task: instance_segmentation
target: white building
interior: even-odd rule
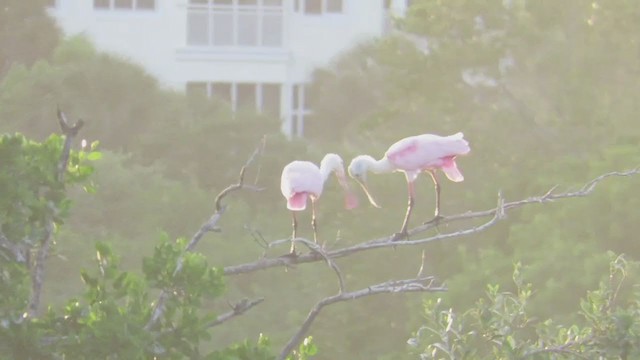
[[[98,49],[117,54],[141,65],[167,87],[188,91],[198,91],[228,100],[234,109],[245,106],[255,107],[259,111],[270,111],[281,117],[283,133],[302,135],[304,116],[310,112],[305,105],[305,85],[315,67],[327,64],[334,56],[361,41],[382,35],[389,23],[389,14],[403,14],[408,0],[50,0],[50,12],[67,35],[84,34],[92,40]]]

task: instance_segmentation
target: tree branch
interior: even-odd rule
[[[433,292],[447,291],[445,287],[438,286],[434,286],[434,278],[430,276],[403,280],[393,280],[370,286],[366,288],[350,292],[342,292],[336,295],[324,298],[313,307],[297,332],[292,337],[282,350],[278,358],[280,360],[284,360],[291,352],[295,347],[299,345],[305,335],[313,322],[324,307],[339,302],[357,299],[363,297],[385,293]]]
[[[231,265],[224,268],[224,275],[233,275],[247,273],[270,268],[284,266],[292,266],[299,264],[325,260],[325,258],[334,259],[360,252],[379,248],[401,246],[410,246],[423,244],[474,234],[485,230],[494,225],[504,217],[502,213],[513,209],[535,204],[551,202],[556,200],[587,196],[592,193],[600,182],[609,177],[626,177],[640,174],[640,167],[625,171],[616,171],[603,174],[584,184],[579,190],[560,193],[554,193],[556,185],[542,195],[511,202],[504,202],[500,199],[498,205],[491,209],[481,211],[469,212],[445,217],[436,224],[431,223],[419,226],[409,230],[409,235],[414,236],[425,232],[439,225],[450,223],[457,221],[487,217],[492,216],[490,220],[482,224],[466,229],[449,233],[444,233],[421,239],[398,241],[392,241],[393,236],[387,236],[338,249],[325,251],[324,257],[316,252],[300,255],[296,257],[284,256],[273,258],[262,258],[256,261],[237,265]],[[286,239],[273,241],[270,245],[284,243],[291,240]],[[499,194],[499,199],[503,198]]]
[[[251,300],[245,298],[240,301],[232,306],[232,310],[228,312],[217,317],[217,319],[208,324],[207,327],[213,327],[221,324],[237,316],[241,315],[250,309],[264,301],[264,298],[259,298]]]
[[[0,229],[0,247],[4,249],[7,252],[11,254],[11,259],[7,256],[3,254],[6,259],[15,261],[18,263],[23,263],[23,264],[27,263],[27,249],[19,243],[14,243],[9,240],[4,233]]]
[[[235,191],[243,189],[248,189],[254,191],[259,191],[263,189],[257,187],[244,185],[244,178],[246,169],[257,157],[261,153],[264,146],[264,140],[250,156],[246,163],[242,166],[237,183],[229,186],[220,192],[215,199],[215,210],[213,214],[198,230],[192,237],[184,249],[182,254],[177,261],[176,267],[173,273],[174,277],[180,273],[183,267],[184,255],[188,252],[193,251],[206,232],[216,232],[220,230],[217,224],[226,210],[226,206],[222,204],[224,198]],[[148,330],[155,325],[163,314],[165,309],[166,303],[172,293],[169,289],[162,289],[156,302],[151,317],[145,326],[145,329]]]
[[[28,312],[29,316],[36,316],[40,302],[44,272],[44,268],[49,252],[53,238],[54,225],[52,216],[48,215],[46,219],[45,228],[45,234],[40,242],[40,246],[37,252],[36,261],[31,273],[32,283],[32,291],[28,307]],[[56,171],[56,180],[61,183],[64,181],[64,176],[67,168],[72,142],[84,124],[83,120],[79,119],[74,125],[70,125],[66,118],[65,114],[58,108],[57,113],[58,120],[65,139],[62,151]]]

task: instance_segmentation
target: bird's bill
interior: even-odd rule
[[[345,195],[345,208],[349,210],[356,208],[358,205],[358,199],[353,193],[350,188],[345,176],[343,175],[337,174],[338,179],[340,184],[344,191]]]
[[[372,205],[377,208],[381,208],[381,206],[377,203],[368,189],[366,182],[358,179],[355,180],[360,184],[360,185],[368,198],[368,199],[371,204]]]

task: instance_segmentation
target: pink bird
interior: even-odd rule
[[[414,183],[420,173],[424,171],[429,172],[435,185],[436,199],[435,217],[429,222],[435,222],[441,219],[440,212],[440,187],[436,175],[436,170],[440,168],[451,181],[460,182],[465,179],[457,167],[455,160],[456,156],[469,153],[470,149],[468,142],[464,138],[463,133],[460,132],[449,136],[441,136],[430,134],[425,134],[404,138],[393,144],[387,151],[382,159],[376,160],[368,155],[361,155],[354,158],[351,162],[348,169],[350,176],[360,184],[372,205],[380,207],[376,202],[367,188],[366,177],[367,170],[376,173],[385,173],[397,171],[404,172],[408,183],[408,206],[404,221],[400,232],[395,234],[394,241],[407,236],[408,221],[412,211],[415,196]]]
[[[339,155],[330,153],[322,159],[319,169],[314,163],[307,161],[293,161],[284,167],[281,178],[281,191],[287,202],[287,208],[291,211],[293,220],[292,224],[293,228],[292,241],[290,253],[295,255],[295,244],[297,225],[296,212],[306,210],[307,200],[310,197],[312,208],[312,225],[314,236],[314,240],[317,244],[316,217],[315,203],[322,194],[324,183],[333,171],[336,175],[339,182],[345,193],[345,208],[351,209],[357,206],[357,198],[350,191],[345,174],[343,160]]]

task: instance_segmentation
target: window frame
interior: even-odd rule
[[[294,12],[302,15],[311,17],[318,16],[337,16],[345,14],[345,0],[313,0],[315,1],[320,1],[320,12],[307,12],[307,2],[312,0],[294,0]],[[339,1],[339,11],[328,11],[328,5],[329,1]]]
[[[282,91],[284,84],[275,82],[236,82],[214,81],[191,81],[186,83],[185,87],[188,95],[189,87],[195,85],[200,86],[205,85],[205,90],[204,95],[208,98],[228,102],[233,112],[236,112],[248,104],[239,104],[239,86],[252,86],[254,93],[252,97],[254,103],[252,107],[258,114],[269,114],[272,110],[265,106],[265,101],[264,91],[266,86],[275,86],[277,97],[277,108],[275,113],[271,114],[273,116],[281,117],[282,111]],[[215,86],[228,88],[229,94],[216,95]]]
[[[252,0],[254,4],[245,4],[241,2],[248,0],[189,0],[187,4],[186,41],[187,46],[216,48],[225,47],[278,49],[284,48],[285,34],[285,0]],[[231,22],[230,36],[232,40],[218,43],[216,39],[216,23],[224,20],[215,20],[216,16],[228,16]],[[278,40],[274,42],[265,30],[265,26],[267,18],[272,18],[279,22]],[[204,18],[204,24],[202,29],[191,29],[193,21],[191,17],[197,15]],[[243,24],[249,24],[255,27],[255,33],[251,34],[252,30],[245,33],[242,30]],[[242,18],[248,19],[255,15],[255,21],[250,20],[246,23]],[[199,38],[207,39],[204,41],[193,41]],[[249,41],[243,38],[246,35],[250,36]],[[275,1],[280,4],[271,4]]]
[[[152,0],[152,7],[140,7],[138,2],[142,0],[129,0],[131,3],[131,7],[120,7],[116,6],[116,0],[104,0],[109,4],[105,6],[96,6],[96,3],[100,0],[93,0],[92,5],[94,11],[112,11],[135,12],[152,12],[157,10],[157,0]]]

